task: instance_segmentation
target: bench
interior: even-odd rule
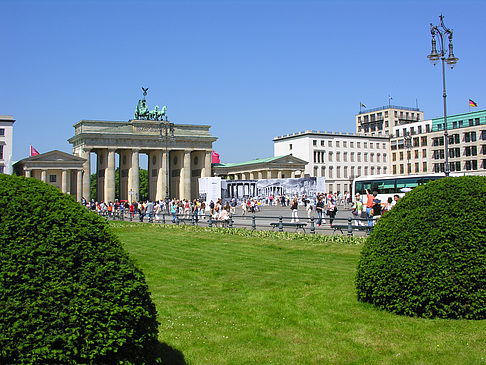
[[[302,229],[305,234],[305,227],[308,225],[305,223],[286,223],[274,222],[269,225],[272,226],[272,229],[278,228],[280,225],[281,223],[282,227],[295,227],[297,232],[298,229]]]
[[[192,225],[194,220],[194,225],[196,225],[198,224],[198,220],[192,218],[183,218],[177,217],[176,222],[178,224],[182,222],[184,224],[188,223]]]
[[[348,233],[348,225],[346,224],[344,225],[334,224],[332,225],[333,231],[333,235],[339,231],[342,234]],[[353,232],[356,231],[368,231],[368,230],[373,227],[369,227],[366,225],[351,225]]]

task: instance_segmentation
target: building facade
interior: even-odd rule
[[[23,159],[14,164],[13,168],[16,175],[35,178],[60,189],[63,193],[74,196],[80,202],[82,198],[82,180],[83,166],[86,161],[84,158],[77,157],[58,150],[52,151]]]
[[[426,173],[430,172],[431,166],[430,133],[432,129],[432,120],[419,121],[400,125],[393,127],[390,137],[390,156],[391,174],[396,175],[415,174]]]
[[[100,201],[115,201],[115,179],[116,163],[118,159],[120,190],[120,200],[139,201],[139,182],[140,154],[146,154],[148,158],[148,181],[149,199],[158,200],[166,198],[191,199],[198,197],[198,178],[211,176],[211,158],[212,144],[217,138],[210,135],[208,125],[173,124],[167,121],[141,120],[131,120],[127,122],[82,120],[74,125],[75,135],[68,140],[73,146],[73,154],[86,160],[83,168],[82,181],[83,197],[90,200],[90,174],[91,168],[90,153],[96,154],[97,197],[91,197]]]
[[[444,118],[440,117],[421,122],[411,123],[394,128],[390,143],[391,164],[392,174],[403,175],[414,173],[436,173],[445,172],[445,159]],[[448,116],[448,155],[450,172],[486,175],[486,110],[481,111],[464,113]]]
[[[12,116],[8,115],[0,115],[0,173],[11,174],[12,172],[12,164],[13,142],[13,125],[15,121]]]
[[[356,132],[374,136],[392,135],[394,127],[414,122],[423,121],[423,112],[418,108],[405,107],[388,105],[371,109],[367,109],[361,112],[356,115]]]
[[[445,172],[445,153],[449,154],[449,162],[450,172],[464,172],[470,174],[486,174],[486,110],[458,114],[447,117],[448,141],[448,152],[444,148],[444,117],[432,119],[432,124],[430,136],[430,157],[431,161],[430,172]]]
[[[282,155],[289,154],[308,162],[304,170],[305,176],[325,178],[327,192],[341,192],[350,191],[354,177],[389,173],[389,136],[377,136],[357,134],[314,131],[308,130],[301,132],[274,137],[274,155]]]

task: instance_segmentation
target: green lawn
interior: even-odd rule
[[[125,247],[144,272],[157,308],[160,323],[159,336],[161,341],[182,352],[187,364],[325,364],[329,363],[418,364],[486,364],[486,321],[446,320],[425,320],[394,315],[356,301],[354,281],[361,245],[311,243],[302,241],[261,239],[148,225],[116,223],[113,227]]]

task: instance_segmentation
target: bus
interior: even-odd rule
[[[404,196],[406,192],[411,191],[415,186],[423,185],[430,181],[437,180],[446,176],[442,173],[435,174],[409,175],[398,176],[390,175],[362,176],[354,179],[352,187],[353,201],[355,201],[356,194],[360,194],[364,205],[367,201],[366,189],[371,195],[374,191],[378,192],[377,198],[383,203],[387,202],[388,197],[392,197],[397,194],[400,198]],[[451,173],[450,176],[462,176],[462,174],[455,174]]]

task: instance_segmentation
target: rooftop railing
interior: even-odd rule
[[[419,108],[407,107],[392,105],[388,105],[384,106],[371,109],[366,109],[357,113],[357,115],[369,113],[381,110],[390,109],[395,109],[413,111],[420,111],[420,109]]]

